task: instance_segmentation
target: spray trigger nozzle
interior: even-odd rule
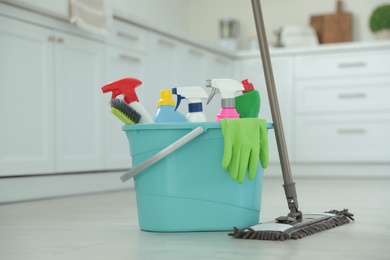
[[[219,94],[220,92],[218,88],[216,88],[212,87],[212,90],[206,103],[206,105],[208,105],[210,101],[211,101],[215,94]],[[211,85],[206,85],[206,87],[211,87]]]
[[[183,95],[177,94],[177,88],[172,88],[172,94],[173,94],[177,95],[177,99],[176,104],[174,111],[176,111],[180,104],[181,100],[185,98],[186,97],[181,96]]]
[[[105,85],[101,88],[103,92],[103,93],[112,92],[112,95],[111,99],[115,99],[118,95],[124,95],[123,100],[128,104],[135,101],[139,102],[138,98],[134,89],[143,83],[139,80],[135,78],[122,78],[122,79],[115,81]]]
[[[177,102],[175,108],[175,112],[179,106],[182,99],[184,99],[186,98],[180,95],[177,95]]]

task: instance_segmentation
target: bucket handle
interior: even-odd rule
[[[156,154],[144,161],[138,165],[132,168],[125,173],[119,178],[124,182],[125,182],[132,178],[139,173],[147,168],[165,157],[185,144],[204,132],[205,131],[203,127],[199,126],[198,126],[190,132],[176,141],[165,148]]]

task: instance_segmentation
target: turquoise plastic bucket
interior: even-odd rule
[[[138,174],[134,178],[138,215],[139,228],[146,231],[169,232],[200,231],[219,231],[232,230],[233,227],[244,228],[258,223],[260,214],[263,173],[260,162],[255,179],[253,180],[246,179],[243,184],[239,184],[230,178],[229,172],[225,172],[221,165],[223,153],[223,140],[220,123],[161,123],[157,124],[140,124],[123,126],[129,141],[130,151],[133,161],[133,167],[141,163],[188,133],[198,126],[202,126],[206,131],[164,158]],[[271,129],[272,125],[268,124],[266,128]]]

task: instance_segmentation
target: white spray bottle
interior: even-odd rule
[[[172,93],[177,95],[176,109],[178,108],[182,99],[187,99],[189,103],[188,106],[188,113],[186,117],[187,122],[207,122],[206,116],[203,112],[202,99],[207,99],[208,95],[204,89],[198,86],[191,86],[187,87],[180,87],[172,88]]]
[[[210,102],[216,93],[221,93],[221,109],[217,116],[217,122],[224,118],[238,118],[241,116],[237,112],[235,108],[235,96],[236,92],[245,90],[242,83],[232,79],[212,79],[206,81],[206,87],[211,87],[212,89],[210,95],[206,104]]]

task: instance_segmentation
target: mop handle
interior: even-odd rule
[[[198,126],[190,132],[176,141],[165,148],[151,157],[144,161],[138,165],[132,168],[120,177],[123,183],[124,182],[125,182],[132,178],[137,174],[144,170],[165,157],[173,152],[196,137],[204,132],[204,128],[200,126]]]
[[[259,45],[262,61],[265,79],[270,106],[274,128],[282,171],[285,186],[293,183],[287,150],[279,107],[275,85],[271,63],[263,18],[260,2],[260,0],[252,0],[252,5],[255,21]]]

